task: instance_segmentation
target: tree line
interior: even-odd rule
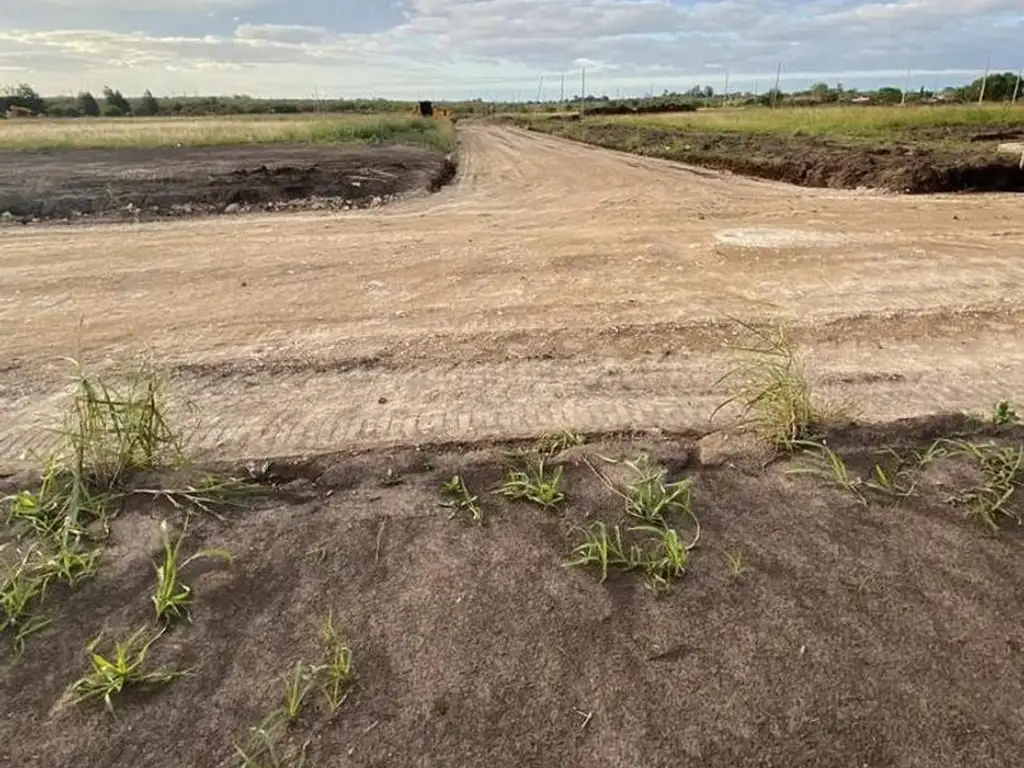
[[[31,86],[25,83],[0,89],[0,118],[12,110],[53,117],[96,117],[207,116],[255,114],[343,113],[392,111],[410,109],[413,103],[379,99],[259,99],[244,95],[220,97],[155,97],[148,89],[141,97],[127,98],[118,90],[107,85],[99,98],[89,91],[81,92],[75,96],[43,97]]]
[[[359,113],[407,110],[413,102],[378,99],[259,99],[244,95],[220,97],[155,97],[148,89],[141,97],[127,98],[118,90],[106,85],[99,99],[87,90],[73,96],[44,98],[30,85],[22,83],[0,89],[0,116],[18,113],[55,117],[208,116],[256,114]],[[932,92],[923,88],[906,94],[900,88],[884,87],[873,90],[844,89],[842,85],[816,84],[806,91],[785,92],[775,89],[758,95],[737,93],[728,95],[731,102],[766,105],[845,103],[860,100],[881,104],[917,103],[938,101],[955,103],[1024,101],[1024,88],[1016,73],[1004,72],[977,79],[969,85]],[[668,101],[679,106],[712,104],[725,97],[709,86],[698,85],[684,92],[665,91],[662,95],[630,100],[610,99],[606,96],[587,95],[583,102],[591,105],[627,102],[632,109],[639,110]],[[481,113],[522,108],[523,102],[501,104],[475,99],[449,103],[460,113]],[[555,102],[530,102],[541,108],[558,109]],[[577,95],[569,100],[576,103],[580,100]]]

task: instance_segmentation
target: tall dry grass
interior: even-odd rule
[[[451,123],[398,114],[380,115],[306,116],[251,116],[196,118],[140,118],[20,119],[0,120],[0,150],[80,149],[85,148],[152,148],[178,146],[206,146],[287,144],[358,144],[403,143],[442,149],[451,147],[453,133]]]
[[[1016,105],[958,105],[891,107],[879,106],[832,106],[772,109],[760,107],[720,108],[688,113],[594,117],[587,121],[633,124],[679,130],[686,129],[741,133],[827,135],[872,139],[891,137],[904,132],[931,128],[962,127],[985,129],[1024,128],[1024,103]]]

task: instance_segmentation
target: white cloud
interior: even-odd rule
[[[550,90],[559,73],[586,66],[592,90],[684,88],[697,82],[717,84],[729,70],[733,88],[749,88],[758,77],[764,86],[780,60],[791,85],[814,79],[902,80],[907,68],[922,74],[914,76],[914,85],[969,79],[991,59],[994,68],[1016,68],[1024,63],[1020,42],[1024,28],[1022,0],[893,0],[884,3],[853,0],[700,0],[684,4],[678,0],[391,0],[393,8],[382,16],[380,4],[339,4],[331,0],[38,0],[32,4],[94,9],[88,31],[43,26],[35,16],[18,29],[18,11],[0,34],[0,71],[28,72],[36,86],[46,92],[75,90],[111,82],[127,92],[245,92],[264,95],[305,94],[313,87],[335,95],[379,94],[410,97],[456,95],[535,96],[540,76],[546,73]],[[210,17],[205,34],[196,11],[233,10],[236,15],[233,29]],[[134,33],[118,27],[122,11],[146,12],[130,18],[144,30]]]
[[[150,11],[192,12],[198,10],[226,8],[231,9],[245,9],[267,4],[273,0],[30,0],[34,6],[48,6],[101,12]]]

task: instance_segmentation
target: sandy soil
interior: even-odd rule
[[[0,271],[0,458],[13,459],[43,440],[35,426],[61,402],[69,354],[101,369],[149,352],[206,417],[198,445],[222,456],[286,454],[335,448],[528,435],[564,426],[585,430],[640,428],[678,429],[703,424],[726,391],[713,385],[723,370],[728,317],[791,319],[820,385],[856,402],[864,419],[887,419],[948,409],[989,409],[994,400],[1024,395],[1024,340],[1019,331],[1024,295],[1024,229],[1017,195],[905,197],[799,188],[630,156],[513,129],[477,125],[462,129],[462,162],[456,184],[429,198],[350,214],[230,217],[138,225],[15,228],[5,232]]]
[[[115,520],[99,577],[71,593],[54,588],[46,609],[55,622],[31,640],[25,656],[0,678],[0,764],[25,767],[238,768],[232,744],[247,745],[246,730],[281,705],[286,677],[297,662],[320,663],[319,623],[331,613],[352,650],[357,682],[338,714],[328,715],[314,689],[297,721],[277,737],[280,745],[308,745],[306,768],[362,766],[614,766],[678,766],[682,761],[712,768],[1003,768],[1015,764],[1024,746],[1021,587],[1024,570],[1019,529],[992,538],[947,501],[964,479],[955,466],[937,466],[920,477],[915,497],[901,505],[872,496],[868,505],[820,480],[789,475],[786,463],[753,472],[748,466],[701,466],[692,441],[646,439],[595,443],[548,462],[564,466],[568,506],[556,513],[487,494],[503,477],[502,447],[465,453],[404,450],[270,467],[282,486],[252,510],[222,510],[226,523],[204,515],[193,521],[187,552],[204,545],[229,548],[235,561],[193,563],[182,574],[194,590],[193,622],[175,627],[154,644],[148,663],[192,672],[168,685],[129,690],[115,700],[116,719],[98,705],[61,706],[64,689],[86,669],[84,643],[101,630],[117,635],[155,625],[149,600],[158,519],[172,511],[136,504]],[[639,451],[695,483],[693,507],[702,537],[670,595],[657,597],[643,586],[641,574],[613,572],[603,585],[594,571],[563,568],[583,526],[629,524],[619,499],[581,461],[586,458],[617,483],[631,475],[606,460],[637,457]],[[829,439],[858,471],[870,466],[880,439],[906,451],[926,447],[925,432],[953,435],[961,425],[935,422]],[[485,525],[453,518],[439,505],[438,484],[457,470],[481,497]],[[667,522],[691,540],[694,523],[674,513]],[[263,763],[299,768],[300,762]]]

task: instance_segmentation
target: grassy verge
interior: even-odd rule
[[[592,120],[612,124],[665,128],[664,129],[756,134],[824,137],[889,141],[916,135],[932,133],[938,138],[947,133],[1024,130],[1024,104],[1014,107],[999,105],[962,105],[934,107],[832,107],[771,109],[758,108],[716,109],[687,113],[597,117]]]
[[[235,118],[157,118],[0,121],[0,150],[84,149],[89,148],[141,148],[294,144],[408,144],[447,151],[453,145],[454,131],[450,122],[403,115],[359,115],[355,116],[278,117],[270,116]]]
[[[851,188],[866,187],[913,193],[961,191],[1024,191],[1024,169],[1019,167],[1019,157],[997,153],[997,144],[1024,134],[1024,107],[978,107],[955,106],[906,108],[860,107],[773,110],[758,108],[709,110],[700,112],[634,116],[556,117],[514,117],[509,120],[522,127],[608,148],[812,187]]]

